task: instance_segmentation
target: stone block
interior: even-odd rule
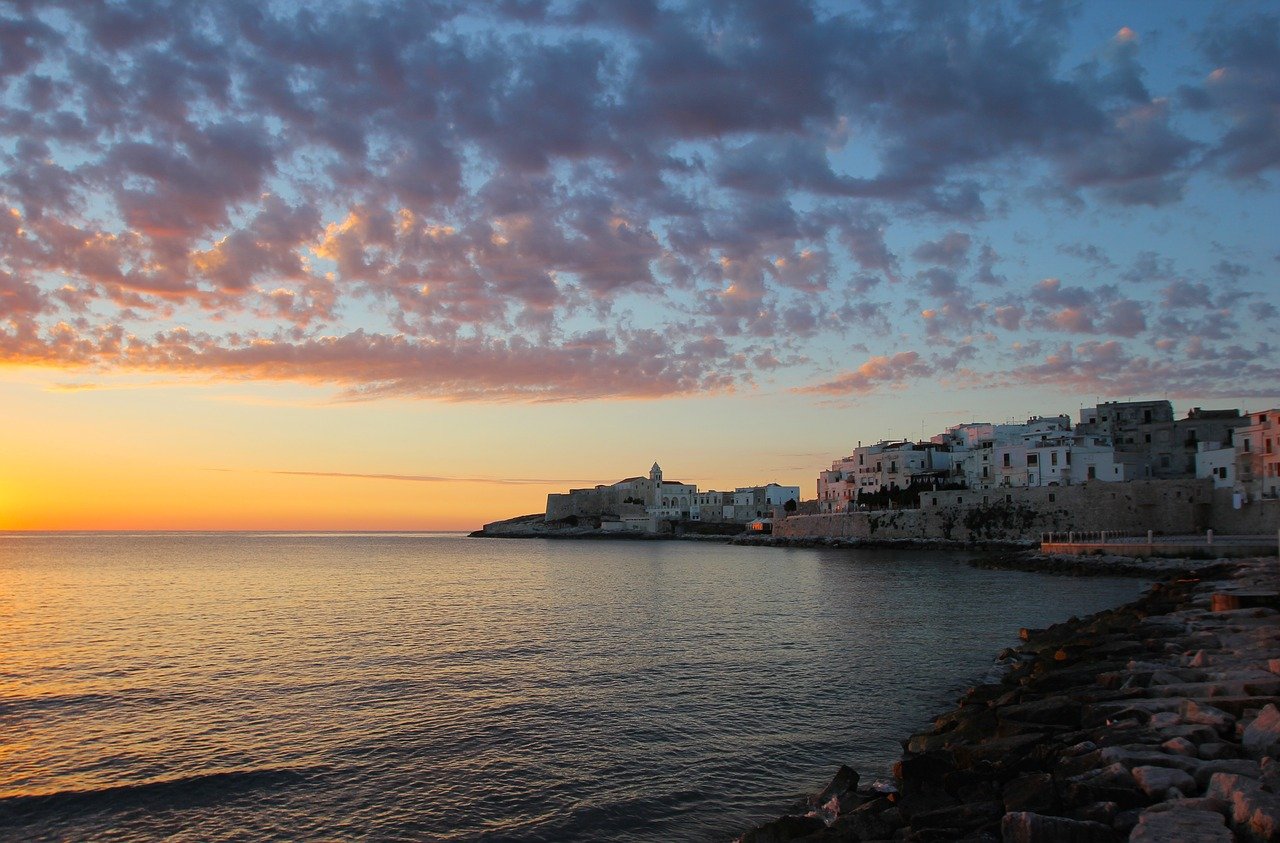
[[[1009,812],[1001,820],[1002,843],[1113,843],[1119,839],[1115,832],[1108,826],[1096,822],[1041,815],[1030,812]]]
[[[1240,776],[1260,781],[1262,774],[1260,766],[1256,761],[1244,759],[1219,759],[1211,761],[1202,762],[1194,774],[1201,787],[1207,787],[1213,775],[1223,773]]]
[[[1171,788],[1175,788],[1184,796],[1193,796],[1197,788],[1195,779],[1189,774],[1183,771],[1166,767],[1148,766],[1136,766],[1131,772],[1140,789],[1149,797],[1162,800]]]
[[[1032,772],[1016,777],[1005,785],[1002,791],[1002,798],[1006,812],[1022,812],[1051,813],[1056,809],[1058,801],[1052,776],[1046,773],[1038,773]]]
[[[1194,757],[1198,755],[1198,749],[1195,744],[1183,737],[1175,737],[1165,741],[1161,744],[1161,748],[1165,753]]]
[[[1280,712],[1275,705],[1267,704],[1259,714],[1244,730],[1241,741],[1245,751],[1251,758],[1259,759],[1265,756],[1280,756]]]
[[[1227,773],[1216,773],[1211,778],[1207,795],[1222,801],[1229,807],[1228,822],[1239,838],[1248,841],[1280,841],[1280,796],[1264,790],[1260,781],[1243,776]]]
[[[1218,742],[1203,743],[1197,748],[1199,757],[1206,760],[1216,760],[1237,758],[1239,755],[1239,749],[1235,744],[1231,744]]]
[[[1211,811],[1178,808],[1163,811],[1148,810],[1143,812],[1129,837],[1130,843],[1169,843],[1174,840],[1183,843],[1233,843],[1234,837],[1220,814]]]
[[[1183,720],[1188,723],[1208,726],[1223,734],[1228,734],[1234,729],[1235,717],[1228,713],[1206,702],[1189,699],[1185,699],[1180,703],[1178,711]]]
[[[825,829],[824,821],[812,816],[785,816],[752,829],[742,836],[741,843],[787,843],[787,841],[798,840]]]

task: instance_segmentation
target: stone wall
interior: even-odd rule
[[[1280,499],[1265,499],[1247,503],[1237,510],[1232,506],[1232,489],[1215,489],[1213,494],[1212,519],[1214,531],[1224,535],[1274,535],[1280,528]]]
[[[1233,511],[1229,494],[1218,495],[1208,480],[1154,480],[1123,483],[1090,483],[1059,487],[938,492],[922,494],[921,509],[822,515],[796,515],[774,524],[774,536],[789,538],[940,539],[968,541],[1035,540],[1043,532],[1078,530],[1087,531],[1102,530],[1133,533],[1186,534],[1212,529],[1222,534],[1269,534],[1280,528],[1280,501],[1264,501]]]
[[[575,516],[584,516],[597,517],[616,508],[612,506],[612,497],[607,486],[602,489],[580,489],[572,490],[568,493],[548,494],[545,520],[553,521]]]

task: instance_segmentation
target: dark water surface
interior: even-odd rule
[[[725,840],[822,786],[841,762],[868,774],[884,773],[906,735],[943,709],[960,686],[979,677],[1021,626],[1040,626],[1131,600],[1142,588],[1137,581],[971,570],[957,555],[913,552],[742,548],[715,544],[471,539],[453,535],[85,534],[0,537],[0,838],[30,840]]]

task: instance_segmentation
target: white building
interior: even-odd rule
[[[1213,479],[1214,488],[1234,488],[1236,484],[1236,447],[1224,446],[1217,442],[1201,442],[1196,453],[1196,477]]]
[[[650,471],[653,492],[651,502],[646,510],[651,516],[662,519],[679,519],[689,516],[692,499],[697,493],[696,485],[686,484],[676,481],[663,480],[661,467],[655,462]]]
[[[820,472],[817,483],[817,493],[820,512],[846,511],[855,506],[860,496],[888,489],[905,489],[914,484],[941,482],[949,478],[953,470],[953,452],[950,443],[935,441],[913,443],[906,440],[885,440],[869,446],[859,445],[851,455],[833,462],[831,470]]]

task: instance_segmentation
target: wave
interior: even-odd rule
[[[73,815],[126,811],[131,809],[170,810],[219,803],[250,792],[316,783],[328,768],[279,768],[272,769],[222,771],[81,790],[60,791],[46,794],[13,796],[0,799],[0,826],[25,824],[50,818],[66,819]]]

